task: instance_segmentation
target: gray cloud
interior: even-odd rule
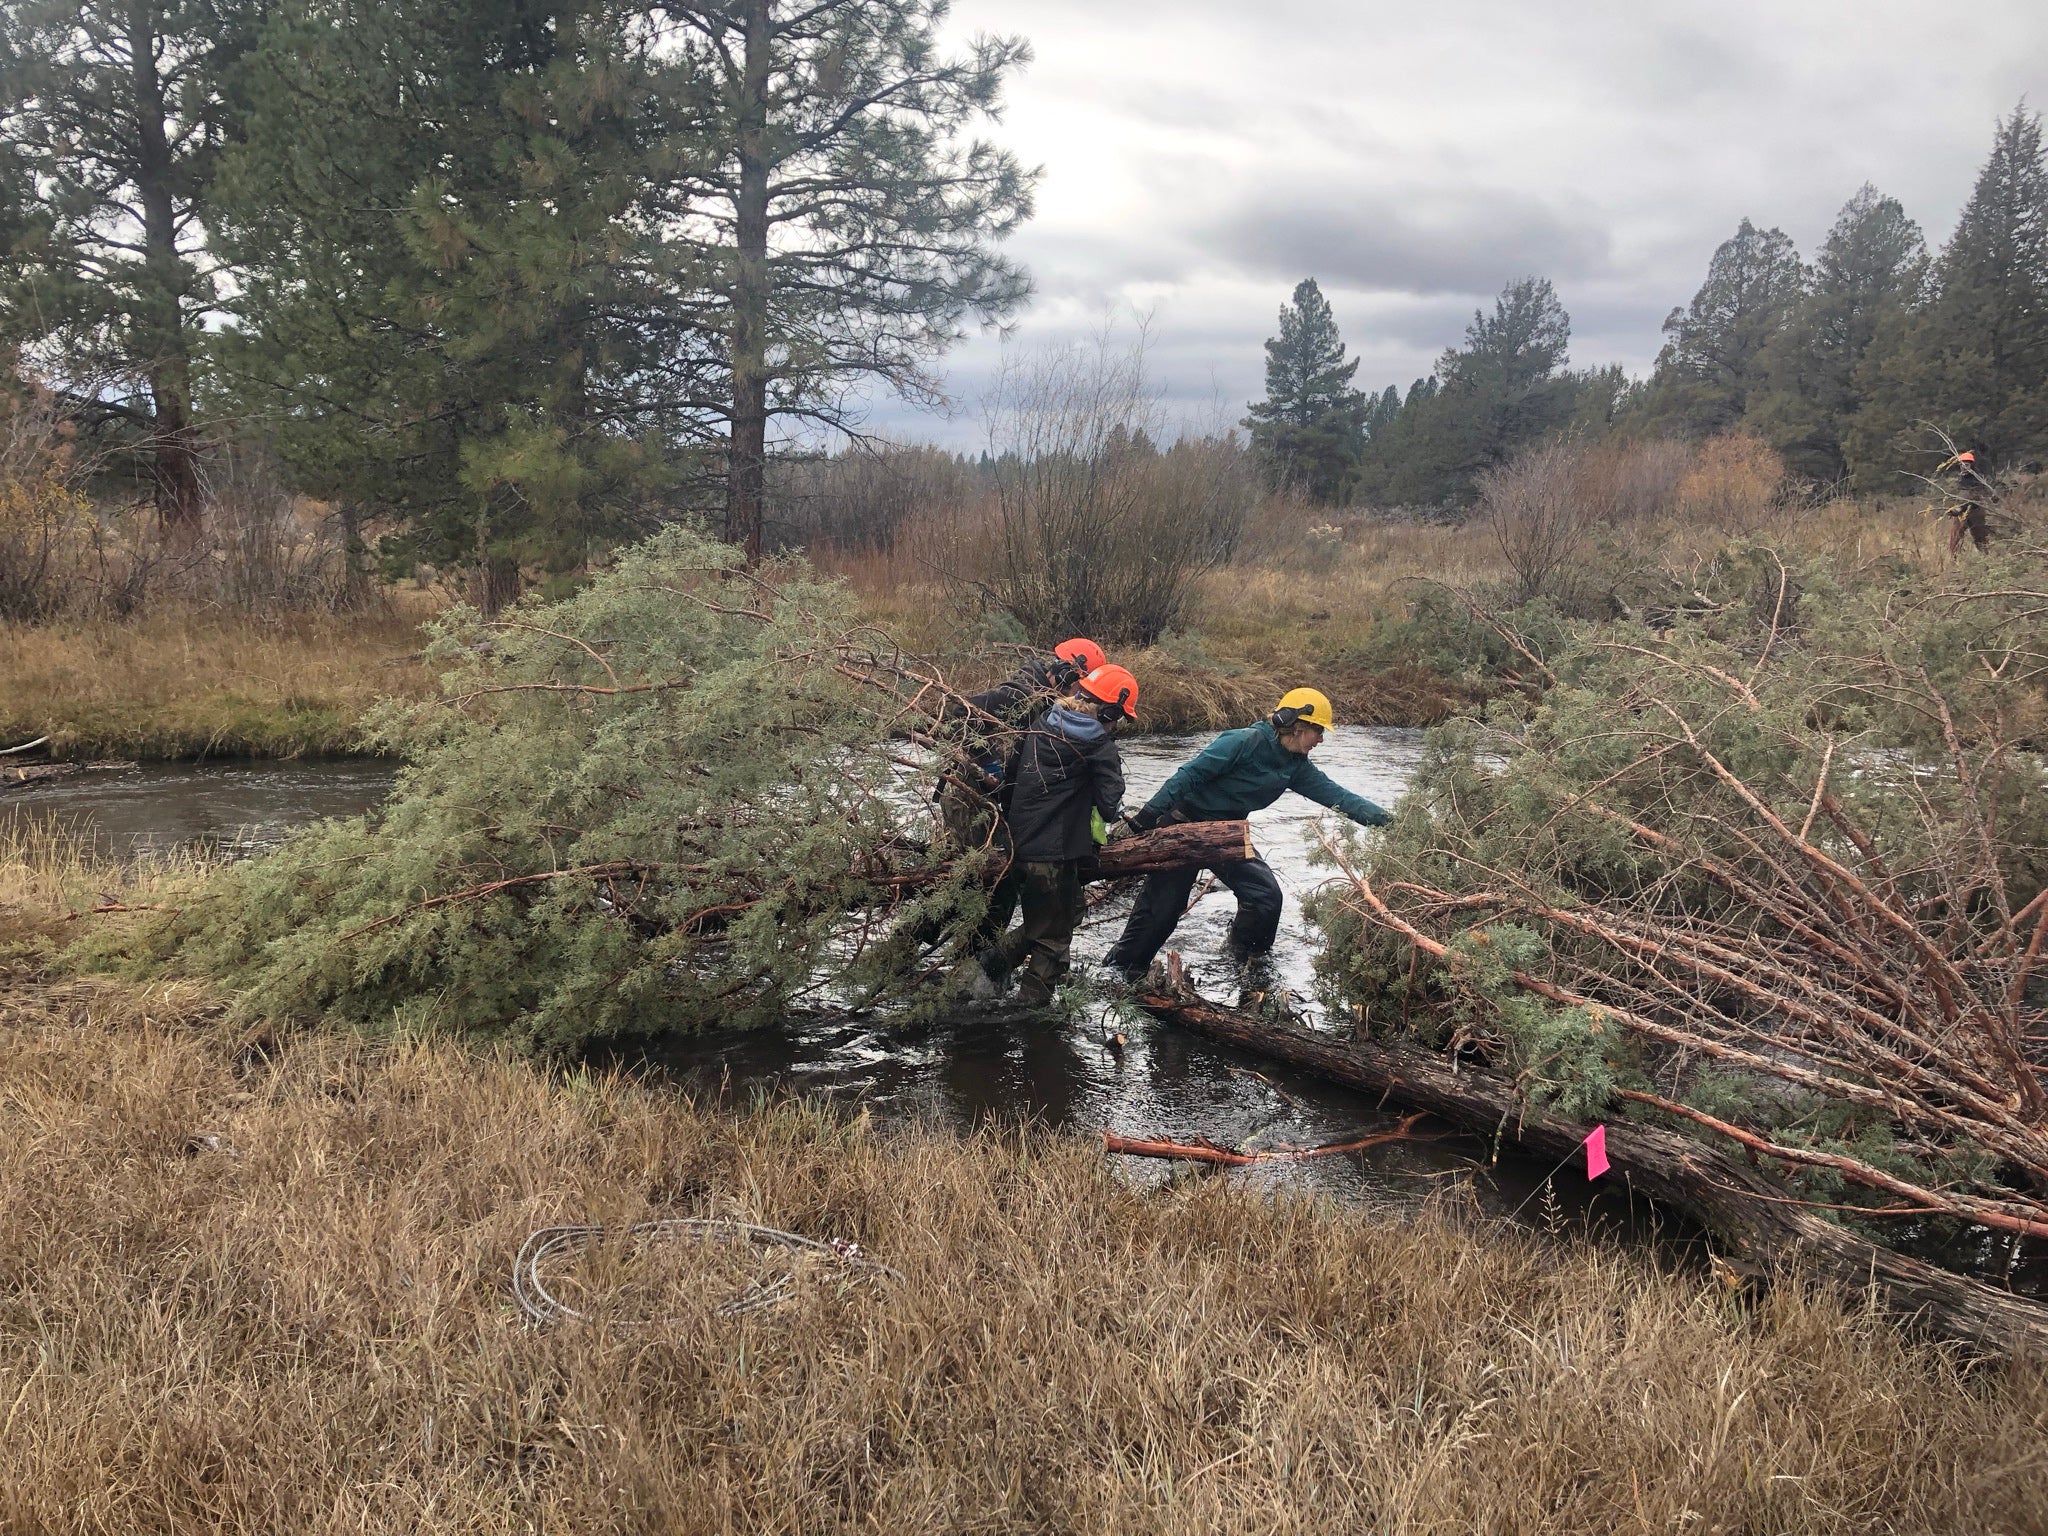
[[[1012,245],[1038,284],[1010,346],[1086,337],[1109,315],[1150,314],[1152,369],[1169,401],[1198,416],[1219,396],[1236,412],[1262,389],[1262,343],[1296,280],[1314,274],[1330,298],[1366,386],[1422,375],[1509,279],[1533,273],[1551,278],[1574,321],[1574,364],[1651,365],[1665,314],[1697,289],[1712,252],[1743,217],[1784,228],[1809,256],[1846,198],[1866,179],[1901,199],[1935,245],[1945,238],[1990,144],[1993,121],[2024,94],[2048,106],[2048,8],[2033,0],[1977,0],[1960,49],[1954,14],[1919,0],[1578,0],[1560,7],[1518,0],[1434,0],[1429,7],[1270,0],[1255,8],[1210,0],[955,0],[956,30],[1023,33],[1037,50],[992,135],[1044,170],[1037,215]],[[952,394],[971,404],[999,362],[999,341],[977,336],[947,359]],[[973,446],[972,412],[949,423],[877,401],[875,419],[897,433]]]
[[[1493,292],[1517,277],[1541,274],[1558,283],[1602,274],[1611,262],[1612,241],[1591,211],[1563,212],[1523,193],[1474,191],[1348,195],[1341,189],[1288,194],[1260,193],[1201,231],[1201,246],[1215,259],[1247,274],[1289,280],[1312,274],[1323,284],[1368,291],[1381,290],[1418,294]]]

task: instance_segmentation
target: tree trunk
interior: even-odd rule
[[[1851,1296],[1873,1288],[1889,1307],[1940,1336],[2004,1355],[2048,1358],[2048,1307],[1864,1240],[1786,1197],[1773,1182],[1690,1137],[1657,1127],[1615,1121],[1607,1126],[1606,1149],[1613,1171],[1634,1189],[1686,1216],[1712,1235],[1726,1252],[1763,1268],[1791,1267],[1833,1283]],[[1527,1105],[1500,1076],[1410,1043],[1335,1040],[1180,996],[1146,993],[1135,1000],[1158,1018],[1197,1033],[1423,1110],[1494,1141],[1504,1139],[1550,1159],[1569,1157],[1590,1129]]]
[[[484,615],[493,617],[520,597],[522,583],[520,569],[516,559],[500,556],[490,556],[468,570],[469,600]]]
[[[1248,822],[1236,821],[1178,823],[1104,845],[1099,856],[1101,879],[1115,879],[1138,874],[1192,867],[1207,867],[1256,857]]]
[[[152,399],[151,476],[160,523],[166,528],[189,533],[197,528],[202,498],[197,433],[190,419],[191,364],[183,310],[185,277],[177,242],[176,210],[172,189],[174,159],[164,125],[168,107],[157,65],[157,39],[152,5],[146,0],[130,0],[128,42],[137,134],[136,182],[143,213],[144,268],[148,280],[137,328]]]
[[[758,562],[762,554],[767,406],[766,354],[769,277],[767,258],[768,212],[767,96],[770,76],[772,29],[769,0],[744,0],[744,48],[736,140],[738,179],[735,213],[735,265],[731,338],[732,412],[729,427],[726,540],[742,548],[750,564]]]

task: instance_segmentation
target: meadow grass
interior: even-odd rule
[[[1091,1141],[1031,1129],[906,1133],[802,1103],[720,1109],[623,1076],[547,1071],[461,1046],[231,1025],[204,984],[81,977],[63,961],[69,934],[136,921],[122,914],[65,921],[86,892],[175,901],[191,871],[94,871],[50,841],[0,848],[0,1329],[0,1532],[791,1532],[836,1530],[1038,1532],[2030,1532],[2048,1528],[2048,1367],[1978,1362],[1906,1337],[1875,1310],[1784,1284],[1756,1302],[1612,1242],[1507,1229],[1449,1201],[1400,1217],[1189,1176],[1147,1192],[1120,1182]],[[823,1265],[780,1308],[722,1316],[748,1269],[726,1250],[608,1247],[555,1279],[596,1320],[529,1325],[511,1291],[512,1256],[536,1227],[721,1216],[858,1244],[904,1277],[889,1286],[835,1284]]]
[[[420,649],[419,612],[393,603],[356,616],[291,612],[262,616],[165,606],[136,619],[0,624],[0,747],[49,735],[53,753],[66,758],[182,758],[345,753],[353,749],[363,714],[379,697],[431,693],[433,675],[408,655]]]

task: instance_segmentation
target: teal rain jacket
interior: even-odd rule
[[[1289,789],[1367,826],[1383,826],[1392,818],[1382,807],[1336,784],[1312,764],[1307,755],[1292,753],[1282,746],[1270,720],[1224,733],[1177,770],[1144,806],[1147,813],[1160,818],[1177,809],[1187,819],[1203,821],[1241,819],[1273,802]]]

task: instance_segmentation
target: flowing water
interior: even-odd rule
[[[819,1096],[863,1109],[884,1121],[968,1128],[989,1119],[1250,1149],[1318,1146],[1390,1130],[1399,1116],[1368,1096],[1148,1021],[1129,1029],[1121,1047],[1105,1040],[1100,1020],[1055,1021],[1009,1008],[963,1013],[911,1032],[871,1019],[737,1035],[686,1036],[634,1053],[634,1064],[697,1091],[743,1100],[762,1093]],[[357,759],[158,766],[80,774],[0,798],[0,822],[55,821],[117,858],[188,843],[243,853],[271,846],[306,821],[366,811],[381,800],[395,777],[391,765]],[[1503,1156],[1471,1138],[1404,1142],[1307,1161],[1258,1163],[1224,1176],[1255,1185],[1286,1183],[1362,1203],[1406,1205],[1435,1191],[1490,1211],[1559,1224],[1589,1217],[1630,1227],[1647,1217],[1619,1187],[1589,1192],[1579,1167],[1564,1168],[1546,1192],[1548,1166]],[[1252,818],[1255,838],[1289,898],[1273,963],[1281,983],[1305,996],[1312,988],[1312,946],[1300,899],[1330,875],[1310,863],[1316,822],[1337,820],[1308,801],[1290,795]],[[1331,778],[1388,807],[1398,802],[1420,759],[1420,731],[1340,727],[1314,756]],[[1199,897],[1172,940],[1197,972],[1213,976],[1235,899],[1219,888]],[[1141,801],[1208,738],[1146,737],[1122,744],[1132,806]],[[1113,940],[1130,905],[1128,896],[1097,909],[1076,941],[1077,965],[1097,961]],[[1118,1158],[1133,1180],[1171,1177],[1166,1164]],[[1211,981],[1204,990],[1230,1001],[1229,990]]]

